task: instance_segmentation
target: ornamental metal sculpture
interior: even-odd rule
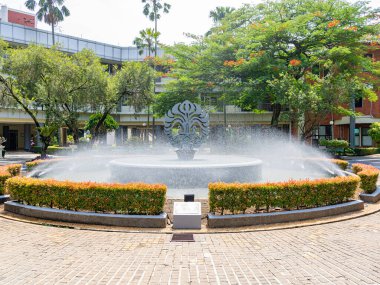
[[[209,118],[207,113],[198,105],[187,100],[177,104],[166,114],[164,121],[164,131],[173,147],[177,148],[176,152],[179,159],[182,160],[192,160],[196,151],[195,148],[197,148],[207,139],[209,132]]]

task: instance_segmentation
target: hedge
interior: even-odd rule
[[[12,176],[16,176],[20,175],[22,165],[20,164],[10,164],[12,165],[8,165],[0,167],[0,195],[3,195],[4,193],[4,185],[7,179],[11,178]]]
[[[331,159],[330,161],[338,166],[340,169],[345,170],[347,169],[349,163],[347,161],[339,159]]]
[[[374,192],[376,190],[378,177],[380,172],[377,168],[370,165],[369,165],[357,163],[352,165],[352,169],[354,173],[358,175],[361,179],[361,187],[365,192],[370,194]]]
[[[156,215],[163,212],[166,196],[166,186],[161,184],[146,184],[140,183],[118,184],[112,184],[88,182],[70,182],[66,181],[46,180],[24,177],[9,178],[6,182],[6,189],[13,199],[20,201],[29,205],[62,209],[102,212],[111,212],[125,214]]]
[[[233,214],[244,213],[249,209],[254,209],[258,211],[264,207],[268,212],[270,208],[297,209],[303,207],[310,208],[319,206],[337,204],[348,200],[353,197],[360,181],[358,177],[349,176],[345,177],[338,177],[314,180],[305,180],[274,183],[243,183],[223,183],[221,182],[209,184],[209,200],[210,212],[222,214],[229,213]]]
[[[355,155],[360,156],[371,155],[375,154],[380,153],[380,149],[375,147],[369,147],[367,148],[354,148],[353,150],[355,154]]]
[[[25,163],[26,165],[27,171],[30,171],[36,167],[42,164],[45,164],[54,162],[63,160],[63,158],[55,158],[53,159],[39,159],[31,161]]]

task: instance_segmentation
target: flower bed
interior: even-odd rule
[[[377,168],[370,165],[362,164],[358,163],[352,165],[352,169],[354,173],[358,175],[361,179],[360,187],[361,185],[361,187],[365,192],[366,193],[370,194],[376,191],[376,186],[380,171]]]
[[[263,208],[268,212],[270,208],[294,209],[307,208],[337,204],[347,201],[353,197],[360,181],[358,177],[349,176],[345,177],[337,177],[325,179],[293,181],[277,183],[254,183],[250,184],[230,183],[213,183],[209,184],[209,198],[210,212],[221,214],[235,214],[244,213],[248,210],[253,211],[259,211]]]
[[[20,164],[13,164],[9,165],[0,167],[0,195],[3,195],[4,193],[4,185],[7,179],[11,178],[11,177],[20,175],[22,165]]]
[[[50,180],[42,180],[33,178],[21,177],[14,177],[6,181],[6,189],[13,199],[34,206],[47,207],[79,211],[109,212],[136,215],[156,215],[162,213],[166,198],[166,186],[159,184],[145,184],[141,183],[119,184],[114,184],[83,182],[85,183]]]

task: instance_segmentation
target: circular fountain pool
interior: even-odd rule
[[[198,155],[195,160],[187,161],[179,161],[176,156],[168,155],[147,156],[141,155],[136,155],[125,158],[112,160],[110,163],[111,177],[112,181],[125,183],[130,182],[140,181],[148,183],[162,183],[171,188],[185,188],[189,189],[200,188],[207,188],[208,183],[221,181],[226,182],[256,182],[260,180],[262,176],[262,162],[258,159],[232,155]]]

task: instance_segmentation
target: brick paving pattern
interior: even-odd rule
[[[380,212],[369,216],[342,222],[301,228],[259,232],[216,234],[196,234],[194,243],[170,243],[171,235],[147,233],[125,233],[89,231],[41,226],[4,219],[0,219],[0,243],[2,259],[0,263],[0,284],[175,284],[368,284],[380,284]]]

